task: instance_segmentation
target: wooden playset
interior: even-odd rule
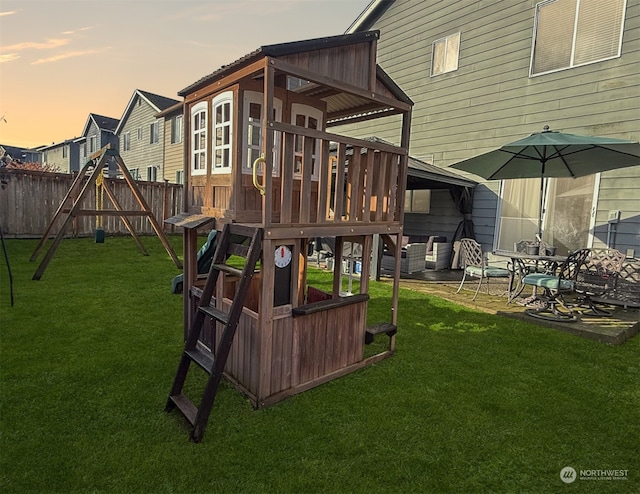
[[[202,438],[220,380],[223,375],[248,397],[255,408],[264,407],[393,355],[396,330],[400,263],[396,263],[391,305],[387,321],[367,321],[369,277],[374,236],[378,235],[400,257],[412,102],[376,63],[377,31],[372,31],[262,47],[196,82],[178,93],[184,97],[185,173],[185,212],[166,221],[184,228],[184,327],[186,343],[166,408],[168,412],[177,407],[193,426],[191,437],[196,442]],[[335,237],[332,291],[328,293],[306,284],[308,244],[318,237]],[[327,128],[379,118],[397,118],[399,146],[363,140],[329,132]],[[359,293],[347,294],[342,290],[343,244],[358,245],[362,250]],[[215,228],[217,246],[208,276],[199,276],[196,270],[198,234]],[[182,391],[192,362],[211,375],[198,407]],[[365,351],[376,334],[389,336],[379,353]],[[232,260],[246,259],[241,267]]]

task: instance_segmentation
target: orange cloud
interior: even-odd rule
[[[37,60],[31,63],[32,65],[39,64],[47,63],[51,63],[70,58],[87,55],[101,53],[111,48],[107,47],[99,50],[90,50],[78,51],[70,52],[50,57]]]
[[[16,53],[10,53],[8,54],[4,54],[0,55],[0,63],[9,62],[17,59],[21,57]]]
[[[30,49],[50,49],[55,48],[66,45],[72,40],[65,38],[53,38],[48,40],[45,42],[24,42],[2,47],[0,49],[2,51],[20,51]]]

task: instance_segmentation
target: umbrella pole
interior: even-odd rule
[[[537,240],[540,241],[542,240],[542,219],[543,215],[544,195],[544,176],[542,176],[540,183],[540,191],[539,212],[538,223]]]

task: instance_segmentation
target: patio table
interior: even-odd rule
[[[492,253],[497,256],[506,257],[510,258],[510,262],[507,267],[512,273],[509,284],[508,291],[508,303],[514,300],[523,290],[525,285],[522,283],[522,279],[528,274],[536,272],[542,272],[550,274],[554,274],[558,268],[567,258],[567,256],[555,255],[535,255],[522,252],[516,252],[501,250],[497,250]]]

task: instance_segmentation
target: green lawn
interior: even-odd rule
[[[0,491],[9,493],[136,492],[234,493],[239,492],[393,492],[404,493],[427,492],[640,492],[640,337],[615,348],[536,325],[472,311],[413,291],[401,291],[396,354],[390,359],[256,412],[236,390],[225,384],[218,396],[203,443],[191,444],[184,420],[177,412],[166,414],[163,410],[182,348],[182,297],[170,295],[170,280],[178,272],[156,237],[142,239],[151,256],[141,256],[131,238],[107,238],[105,244],[94,244],[92,239],[64,240],[40,282],[30,280],[38,264],[27,261],[37,242],[24,240],[7,240],[15,287],[16,306],[10,307],[6,265],[0,260],[0,390],[1,394]],[[609,469],[628,470],[627,480],[580,480],[566,486],[558,476],[565,465],[580,470]],[[391,295],[391,285],[372,283],[373,307],[383,298],[385,308]],[[177,251],[181,253],[181,238],[171,237]]]

